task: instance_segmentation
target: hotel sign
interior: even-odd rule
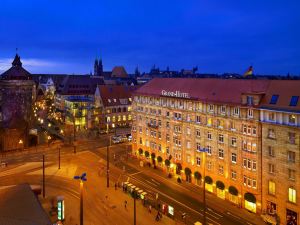
[[[189,98],[189,93],[186,93],[178,91],[170,91],[162,90],[161,93],[162,96],[176,97],[179,98]]]

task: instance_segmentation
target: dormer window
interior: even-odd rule
[[[299,96],[292,96],[290,102],[290,106],[297,106],[298,102]]]
[[[236,116],[238,116],[240,112],[240,111],[239,107],[235,107],[233,111],[233,114]]]
[[[210,104],[208,106],[208,110],[209,112],[213,112],[214,110],[214,105]]]
[[[220,113],[224,115],[226,112],[226,106],[222,105],[220,108]]]
[[[277,102],[279,97],[279,95],[272,95],[270,102],[270,104],[274,104],[274,106]]]
[[[116,99],[113,99],[115,103],[116,103]]]
[[[111,99],[108,99],[108,102],[111,103]]]
[[[296,116],[294,115],[289,115],[289,124],[295,124],[296,122]]]
[[[253,96],[247,96],[247,105],[251,105],[249,106],[253,105]]]

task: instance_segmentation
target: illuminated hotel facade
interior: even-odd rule
[[[207,79],[154,79],[140,88],[134,93],[132,134],[133,138],[133,152],[143,158],[151,162],[177,176],[202,186],[204,179],[207,191],[214,193],[219,197],[230,201],[252,212],[265,213],[278,216],[283,224],[294,215],[299,225],[299,208],[300,200],[299,196],[300,188],[300,149],[299,145],[300,125],[300,106],[297,101],[295,106],[290,105],[291,98],[300,95],[300,91],[296,87],[300,86],[300,81],[243,80]],[[273,113],[275,107],[279,116],[275,116],[277,122],[270,121],[268,115]],[[278,105],[272,103],[273,95],[278,96]],[[267,156],[273,147],[275,156]],[[272,164],[276,165],[276,169],[272,175]],[[273,133],[277,133],[277,139],[272,138]],[[279,84],[290,86],[283,89]],[[166,161],[170,161],[170,166],[166,166]],[[203,153],[204,148],[208,153]],[[205,167],[203,162],[205,156]],[[287,143],[289,139],[292,143]],[[203,176],[205,168],[205,178]]]

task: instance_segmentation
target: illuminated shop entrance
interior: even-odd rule
[[[256,213],[256,197],[251,193],[247,192],[247,194],[246,192],[244,196],[245,202],[245,209],[246,209],[254,213]]]

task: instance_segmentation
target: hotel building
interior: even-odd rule
[[[133,108],[133,124],[132,128],[133,142],[133,152],[177,176],[201,186],[205,180],[207,191],[214,193],[220,198],[228,200],[252,212],[273,214],[277,216],[283,224],[292,217],[299,223],[300,203],[299,193],[300,189],[300,165],[299,161],[300,151],[299,142],[300,128],[300,105],[296,96],[300,96],[300,81],[217,79],[179,79],[159,78],[152,80],[143,86],[134,93]],[[271,103],[277,95],[278,105]],[[271,167],[276,164],[274,173],[270,173]],[[274,157],[268,154],[274,150]],[[269,115],[273,115],[273,120],[269,120]],[[275,187],[282,185],[280,189]]]

